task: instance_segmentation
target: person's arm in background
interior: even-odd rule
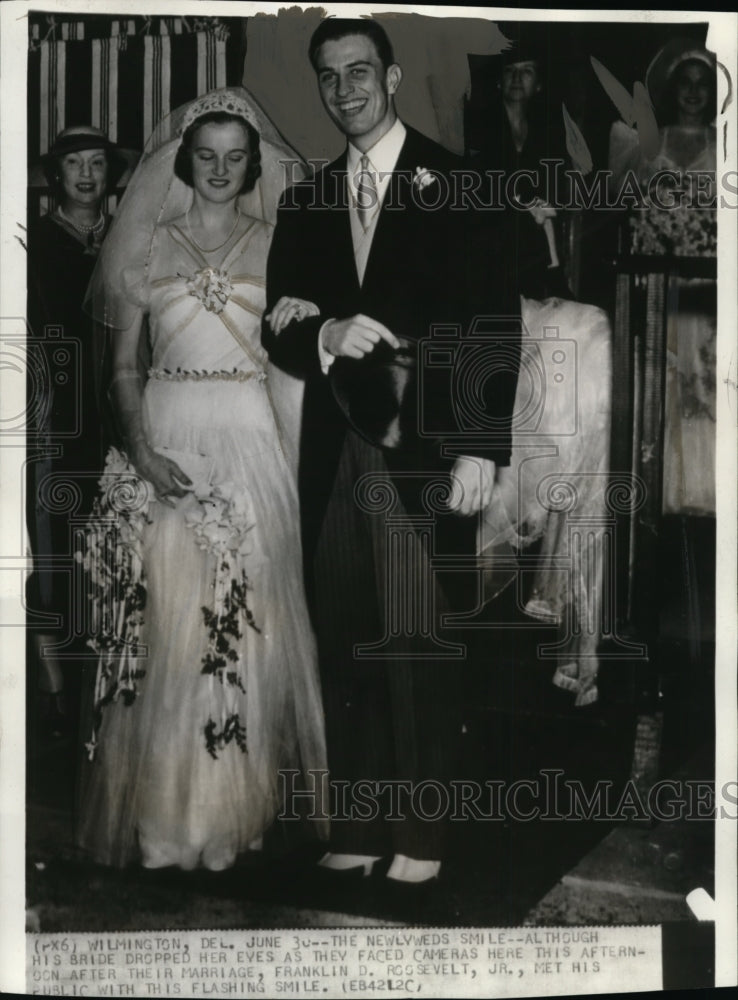
[[[463,515],[473,514],[488,505],[494,485],[507,475],[512,449],[512,423],[520,359],[522,329],[520,299],[514,254],[510,252],[512,220],[507,209],[492,211],[471,207],[459,214],[464,272],[459,278],[464,298],[460,308],[466,319],[465,336],[479,339],[479,360],[475,366],[476,376],[481,380],[484,422],[490,430],[487,434],[471,436],[466,454],[458,459],[453,470],[462,488],[449,505]]]

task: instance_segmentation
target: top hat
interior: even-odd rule
[[[501,51],[496,58],[499,69],[514,63],[533,61],[537,62],[542,73],[549,60],[550,34],[548,26],[529,22],[498,22],[498,26],[506,39],[509,43],[508,47]]]
[[[331,366],[329,376],[335,398],[350,424],[364,439],[375,446],[395,450],[416,448],[418,443],[417,424],[418,417],[417,396],[417,341],[399,337],[400,349],[394,349],[381,340],[371,352],[360,359],[338,357]]]

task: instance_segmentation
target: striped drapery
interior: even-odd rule
[[[62,22],[52,16],[31,15],[28,70],[28,165],[36,164],[62,129],[76,124],[92,124],[105,130],[111,139],[126,149],[140,150],[159,121],[174,108],[213,88],[242,83],[244,45],[243,21],[239,18],[129,18],[93,16]]]

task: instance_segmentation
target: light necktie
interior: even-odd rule
[[[378,202],[377,190],[373,173],[370,169],[370,161],[368,155],[363,155],[360,160],[361,169],[357,176],[356,183],[356,199],[358,219],[365,232],[369,227],[373,215]]]

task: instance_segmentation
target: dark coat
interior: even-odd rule
[[[265,322],[263,342],[275,364],[306,378],[300,470],[300,486],[305,534],[311,539],[319,528],[339,458],[347,423],[319,366],[317,337],[324,320],[364,314],[386,325],[397,336],[415,342],[429,338],[434,326],[449,325],[457,343],[467,337],[475,315],[519,315],[519,304],[514,283],[509,280],[498,215],[472,212],[459,199],[461,160],[407,125],[407,135],[380,211],[363,283],[358,283],[350,227],[346,153],[309,180],[287,190],[279,212],[267,270],[267,312],[284,295],[302,297],[318,305],[321,316],[293,322],[276,338]],[[441,441],[457,446],[457,453],[484,455],[509,465],[511,442],[509,422],[517,378],[516,353],[519,349],[519,325],[507,324],[508,337],[488,345],[488,354],[507,359],[486,382],[484,389],[486,413],[496,419],[494,433],[468,434],[456,411],[450,369],[434,372],[423,401],[432,400],[422,420],[429,428],[446,432],[420,439],[415,456],[386,452],[388,467],[418,462],[442,465]],[[414,180],[417,167],[428,169],[437,179],[422,190]]]

